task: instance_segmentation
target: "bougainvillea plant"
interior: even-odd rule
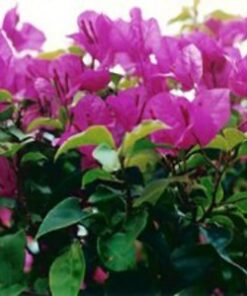
[[[78,31],[70,35],[71,45],[68,49],[44,53],[41,48],[45,40],[44,34],[29,23],[20,23],[17,8],[12,9],[5,15],[0,32],[0,296],[34,295],[72,296],[83,295],[247,295],[247,57],[241,52],[242,44],[247,38],[247,19],[215,11],[202,22],[198,22],[198,0],[193,6],[185,9],[169,23],[182,22],[182,31],[175,37],[163,35],[155,19],[143,19],[140,9],[132,8],[129,20],[111,19],[105,15],[90,11],[83,12],[78,19]]]

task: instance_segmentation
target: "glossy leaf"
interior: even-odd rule
[[[52,296],[77,296],[84,278],[86,266],[83,252],[79,242],[74,242],[70,247],[70,248],[57,258],[56,258],[51,267],[49,274],[49,280]]]
[[[57,129],[59,130],[63,129],[63,125],[62,124],[58,119],[54,119],[46,117],[41,117],[33,120],[29,125],[27,129],[27,132],[31,132],[36,129],[44,127],[47,128],[51,128],[57,130]]]
[[[119,232],[109,237],[103,237],[99,238],[98,243],[98,252],[101,259],[104,265],[111,270],[117,272],[122,271],[129,270],[134,268],[136,263],[135,248],[134,244],[133,237],[127,233],[123,233]]]
[[[81,209],[79,200],[80,199],[71,197],[66,199],[61,202],[56,206],[47,214],[39,228],[39,229],[37,233],[36,238],[37,239],[46,234],[69,226],[78,223],[84,216],[84,214]]]
[[[56,159],[62,154],[72,149],[78,148],[89,145],[96,145],[105,144],[112,148],[115,148],[115,143],[113,138],[111,134],[108,129],[104,126],[97,125],[99,126],[94,126],[90,127],[85,131],[81,133],[75,135],[71,137],[63,143],[63,144],[58,150],[56,154],[55,159]]]
[[[143,121],[141,124],[134,128],[131,132],[127,133],[126,134],[124,138],[123,143],[120,150],[123,155],[125,155],[132,149],[136,142],[152,134],[153,132],[161,130],[167,128],[167,126],[163,123],[158,120],[146,120],[148,121]]]
[[[109,181],[114,180],[114,177],[109,173],[99,168],[94,168],[96,169],[92,169],[86,172],[82,179],[82,187],[88,186],[87,185],[92,183],[97,180],[104,180]]]
[[[0,103],[2,102],[6,102],[11,103],[12,101],[12,96],[10,92],[6,90],[2,89],[0,89]]]
[[[166,188],[171,184],[175,182],[186,182],[189,180],[185,177],[173,177],[175,178],[165,179],[160,179],[153,182],[148,185],[144,190],[141,196],[134,201],[134,207],[138,207],[145,203],[148,203],[152,205],[155,205]]]
[[[0,286],[8,288],[11,286],[22,282],[24,278],[23,267],[24,269],[24,249],[26,244],[26,240],[25,235],[23,231],[19,231],[19,232],[0,237],[0,260],[1,264],[0,273]]]

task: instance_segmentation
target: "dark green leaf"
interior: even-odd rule
[[[79,200],[80,199],[71,197],[66,199],[61,202],[50,211],[44,219],[42,223],[39,228],[36,238],[37,239],[46,234],[50,232],[58,230],[62,228],[64,228],[77,223],[83,218],[85,214],[81,211]]]
[[[1,266],[0,271],[0,285],[5,288],[5,287],[9,287],[13,285],[18,284],[22,281],[24,276],[23,272],[24,264],[24,250],[26,242],[26,238],[23,231],[16,232],[17,233],[0,237],[0,262]]]
[[[136,263],[136,256],[134,242],[132,236],[128,234],[119,232],[109,237],[100,237],[98,241],[98,253],[102,261],[106,267],[116,272],[121,271],[129,270],[134,268]]]

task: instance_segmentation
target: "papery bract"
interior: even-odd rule
[[[212,18],[209,18],[205,23],[206,26],[214,33],[216,38],[225,46],[232,46],[237,42],[244,40],[247,38],[247,19],[238,19],[226,21],[223,21]]]
[[[103,65],[107,65],[112,62],[112,54],[110,44],[110,35],[112,28],[112,21],[106,16],[102,14],[98,14],[93,11],[86,11],[81,14],[78,18],[78,22],[79,32],[71,35],[70,36],[76,43],[80,45],[89,53],[90,53],[93,58],[99,60]]]
[[[247,57],[245,57],[243,58],[238,60],[235,65],[231,73],[229,81],[230,81],[230,87],[234,94],[239,95],[237,96],[242,96],[246,97],[247,95]]]
[[[93,275],[93,280],[97,283],[101,285],[103,285],[109,276],[109,274],[100,267],[97,267],[95,270],[94,274]]]
[[[208,144],[224,126],[230,118],[230,111],[229,92],[226,90],[211,90],[209,91],[201,91],[191,103],[183,97],[176,97],[168,93],[163,93],[156,96],[151,99],[148,104],[145,111],[145,116],[149,118],[157,119],[161,120],[172,128],[165,131],[156,132],[152,137],[154,141],[163,144],[172,144],[174,148],[187,149],[197,144],[204,146]]]
[[[13,46],[17,51],[21,51],[26,49],[39,50],[40,50],[45,40],[45,35],[38,29],[31,24],[27,23],[23,23],[21,28],[19,29],[18,30],[19,20],[19,16],[17,12],[17,7],[14,8],[7,12],[3,21],[2,28],[5,32],[8,37],[11,41]]]
[[[125,133],[131,131],[135,126],[139,124],[142,119],[143,114],[145,106],[147,99],[147,94],[144,88],[139,87],[137,88],[130,89],[123,91],[119,92],[117,96],[109,96],[107,99],[107,106],[111,111],[111,115],[114,120],[114,129],[117,134],[117,142],[120,143]],[[122,111],[125,110],[128,112],[128,116]]]
[[[198,49],[195,45],[191,44],[191,45],[186,46],[182,49],[181,56],[177,58],[175,63],[174,66],[174,73],[177,80],[182,83],[184,89],[190,89],[194,87],[194,86],[198,86],[202,78],[203,74],[203,61],[201,52]]]

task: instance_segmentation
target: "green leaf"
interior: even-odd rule
[[[26,243],[26,239],[25,235],[23,231],[20,231],[16,233],[0,237],[0,262],[1,266],[0,271],[0,284],[2,288],[6,288],[19,283],[23,280],[24,276],[23,270],[24,266],[24,252]]]
[[[193,7],[196,11],[197,10],[200,3],[200,0],[194,0],[193,3]]]
[[[97,169],[92,169],[86,172],[84,175],[82,179],[82,186],[83,188],[89,184],[90,184],[99,179],[102,180],[106,181],[110,181],[114,180],[113,176],[109,173],[99,168],[95,168]]]
[[[224,191],[222,185],[220,184],[217,189],[216,196],[216,201],[217,203],[223,200],[224,196]]]
[[[241,143],[242,143],[245,138],[244,133],[235,128],[227,128],[223,130],[223,132],[224,136],[227,142],[227,150],[229,151],[231,150]]]
[[[120,81],[118,85],[118,88],[119,90],[132,88],[138,85],[139,79],[138,77],[126,77]]]
[[[148,151],[149,150],[146,150],[130,156],[127,156],[124,161],[124,167],[135,167],[139,168],[141,172],[144,172],[148,170],[146,169],[150,169],[151,166],[155,166],[158,160],[159,160],[159,156],[157,152],[152,150]]]
[[[181,176],[182,177],[177,177],[166,179],[161,179],[154,181],[147,186],[144,190],[141,197],[138,198],[134,200],[134,204],[133,205],[134,207],[138,207],[142,205],[144,203],[148,203],[152,205],[155,205],[166,188],[171,184],[175,182],[188,182],[188,181],[187,177]]]
[[[55,259],[51,267],[49,274],[49,280],[52,296],[77,296],[79,293],[81,285],[84,279],[86,266],[84,257],[81,246],[80,246],[79,242],[74,242],[68,250],[59,257]]]
[[[91,195],[88,201],[93,204],[98,203],[106,202],[111,201],[117,198],[121,198],[122,196],[120,191],[117,191],[112,189],[105,186],[99,186],[96,191]]]
[[[234,224],[230,218],[224,215],[223,215],[215,214],[217,215],[212,215],[214,216],[210,218],[210,223],[215,223],[216,225],[231,229],[235,228],[234,227]]]
[[[175,268],[180,275],[181,279],[180,280],[186,285],[184,286],[189,286],[203,277],[209,270],[213,265],[215,258],[214,254],[215,254],[214,250],[211,246],[207,245],[193,245],[189,246],[185,245],[177,249],[172,253],[172,262]]]
[[[4,121],[10,119],[12,117],[14,110],[15,109],[13,105],[11,105],[7,106],[1,113],[0,111],[0,121]]]
[[[78,148],[83,146],[92,145],[99,145],[104,143],[105,144],[114,149],[115,147],[115,143],[113,138],[110,132],[105,126],[97,125],[95,126],[89,127],[87,130],[81,133],[75,135],[71,137],[63,143],[63,144],[58,150],[55,156],[55,160],[62,154],[72,149]]]
[[[124,228],[127,233],[132,236],[133,239],[136,239],[143,230],[147,224],[148,214],[146,210],[143,210],[143,211],[135,213],[133,213],[131,217],[129,217],[124,225]]]
[[[2,89],[0,89],[0,103],[3,102],[11,103],[12,101],[12,96],[10,92],[6,90]]]
[[[245,156],[247,155],[247,141],[246,141],[242,143],[239,148],[238,153],[238,157]]]
[[[60,120],[56,119],[54,119],[47,117],[41,117],[34,119],[29,125],[27,128],[27,132],[31,132],[36,129],[44,127],[56,129],[54,130],[61,130],[63,129],[63,125]]]
[[[25,284],[14,284],[10,286],[2,286],[0,283],[0,295],[5,296],[18,296],[22,295],[22,291],[23,292],[27,289],[27,285]]]
[[[232,239],[232,235],[230,231],[224,228],[220,227],[212,227],[212,226],[208,228],[202,228],[201,230],[204,236],[207,240],[216,250],[222,259],[223,259],[230,264],[236,267],[242,271],[247,275],[247,271],[241,267],[241,266],[236,263],[232,261],[226,253],[225,249],[230,243]]]
[[[204,236],[211,245],[219,252],[220,252],[226,248],[231,242],[232,238],[232,234],[229,230],[222,227],[212,225],[206,228],[201,227],[201,231]]]
[[[35,280],[34,284],[34,288],[35,292],[39,294],[44,295],[48,294],[49,287],[49,283],[48,278],[37,278],[39,279]]]
[[[38,58],[41,59],[52,61],[53,60],[60,57],[61,55],[65,54],[65,51],[60,49],[58,50],[47,52],[43,52],[38,55]]]
[[[207,18],[213,18],[218,20],[225,21],[232,20],[240,18],[240,16],[238,15],[230,14],[225,12],[221,10],[215,10],[212,12],[208,15],[207,14]]]
[[[215,249],[221,258],[228,263],[233,266],[240,270],[246,275],[247,275],[247,270],[232,260],[229,256],[226,251],[226,247],[231,243],[232,239],[232,232],[228,229],[222,227],[214,226],[216,225],[212,225],[206,228],[201,227],[201,230],[200,228],[202,234],[205,238],[207,242],[211,244]]]
[[[227,141],[225,139],[222,135],[217,135],[207,146],[207,148],[219,149],[220,150],[227,151],[228,147]]]
[[[243,132],[239,131],[238,129],[229,127],[223,130],[223,135],[217,135],[215,139],[210,142],[207,147],[207,148],[211,148],[218,149],[225,151],[229,151],[236,147],[236,146],[240,144],[244,141],[245,137]]]
[[[46,234],[69,226],[78,223],[84,216],[84,214],[81,209],[79,200],[80,199],[71,197],[64,200],[57,205],[47,214],[39,228],[36,238],[37,239]]]
[[[150,184],[145,188],[143,193],[141,197],[135,200],[134,201],[134,207],[138,207],[142,205],[144,203],[149,203],[153,205],[155,205],[158,200],[165,189],[169,184],[169,180],[167,179],[161,179],[155,181]]]
[[[124,75],[117,74],[119,73],[112,73],[114,72],[110,73],[111,77],[111,81],[114,83],[115,87],[117,87],[119,83],[123,76]]]
[[[30,135],[29,135],[25,133],[21,130],[15,126],[12,126],[8,128],[8,133],[10,134],[16,139],[20,142],[24,142],[22,141],[27,140],[25,141],[29,140],[30,142]]]
[[[231,204],[235,205],[243,212],[247,213],[247,191],[243,192],[238,192],[234,194],[230,197],[229,197],[225,203],[226,204]]]
[[[59,119],[63,126],[67,126],[66,125],[68,121],[69,113],[68,115],[68,110],[64,107],[63,106],[59,108]]]
[[[189,7],[183,7],[180,13],[175,17],[170,20],[169,20],[168,24],[172,24],[178,22],[185,21],[193,18],[192,17],[191,11]]]
[[[20,143],[12,143],[6,142],[8,143],[0,143],[0,155],[3,156],[8,157],[12,157],[24,146]]]
[[[16,200],[11,198],[5,197],[0,196],[0,207],[2,207],[10,209],[14,209],[16,205]]]
[[[111,270],[118,272],[121,271],[129,270],[134,268],[136,263],[136,257],[135,250],[134,241],[132,236],[125,233],[120,232],[108,237],[100,237],[98,240],[98,253],[101,259],[105,266]]]
[[[202,154],[198,153],[194,153],[196,154],[191,155],[186,162],[186,168],[189,170],[194,169],[200,166],[206,165],[207,163],[206,159],[205,158]]]
[[[125,135],[120,151],[123,155],[126,155],[134,146],[136,142],[150,135],[154,132],[167,128],[169,128],[165,124],[158,120],[146,120],[136,127],[130,132]]]
[[[85,53],[82,49],[81,47],[74,45],[73,45],[68,48],[69,52],[80,57],[83,57],[84,53]]]
[[[22,158],[21,161],[21,165],[23,165],[27,163],[38,163],[43,162],[47,160],[47,157],[43,154],[40,152],[28,152],[30,153],[26,153]]]
[[[111,148],[107,145],[105,144],[101,144],[96,148],[94,149],[93,154],[94,159],[96,159],[102,166],[103,170],[104,170],[107,172],[114,172],[118,171],[121,167],[121,166],[117,151]]]

